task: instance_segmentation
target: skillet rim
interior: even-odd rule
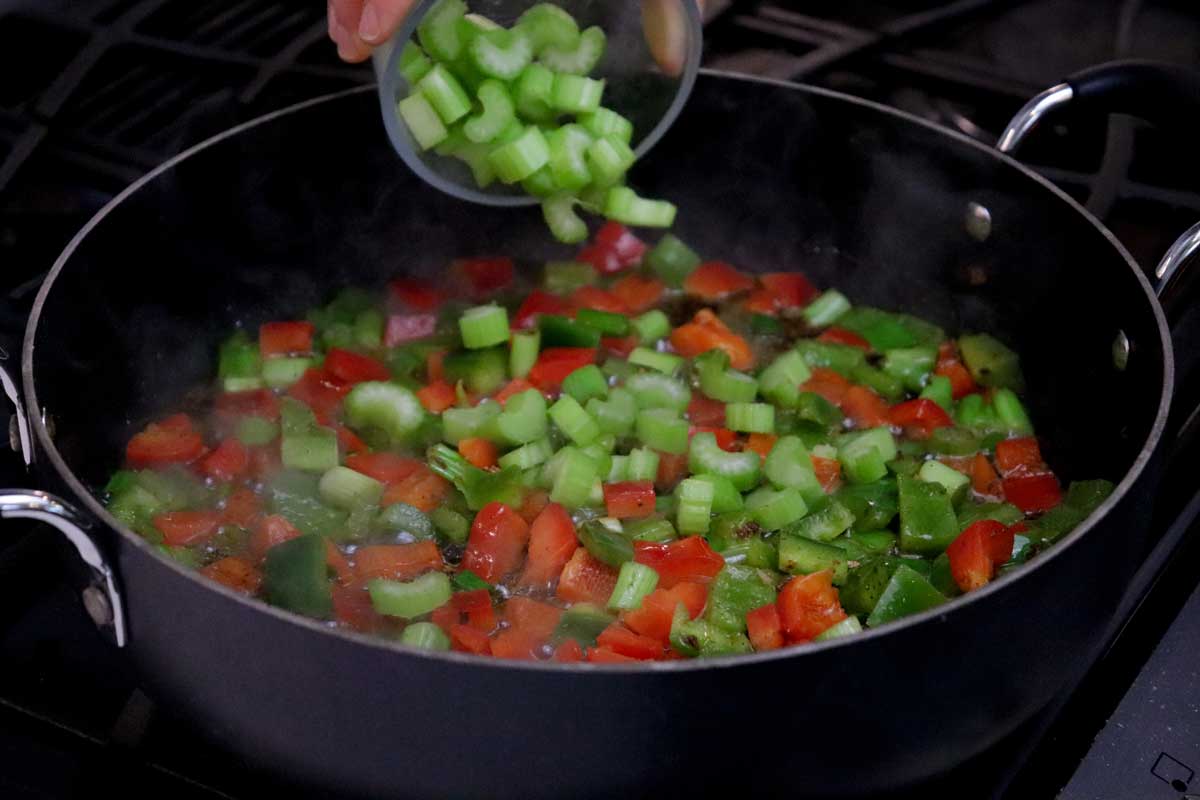
[[[1151,308],[1157,327],[1163,360],[1162,392],[1153,424],[1140,451],[1114,491],[1088,518],[1044,554],[976,591],[952,599],[942,605],[859,634],[765,652],[709,658],[623,664],[559,663],[547,661],[513,661],[453,652],[434,652],[405,646],[394,640],[340,629],[237,593],[158,553],[151,545],[110,514],[66,463],[49,434],[40,413],[29,415],[40,446],[61,478],[93,517],[117,532],[124,541],[178,574],[251,609],[313,632],[337,637],[351,644],[429,660],[477,668],[605,676],[616,674],[657,677],[663,673],[718,669],[800,657],[899,634],[913,627],[945,619],[957,610],[1008,589],[1049,564],[1088,533],[1132,489],[1156,451],[1165,430],[1174,389],[1174,351],[1164,311],[1145,274],[1119,240],[1083,206],[1046,179],[1017,160],[963,134],[885,105],[835,91],[777,79],[706,69],[699,70],[703,78],[760,83],[840,101],[909,124],[915,124],[982,153],[1013,169],[1075,210],[1116,250],[1133,274]],[[98,211],[73,237],[56,260],[39,289],[27,323],[22,349],[22,383],[28,408],[39,409],[33,371],[34,346],[41,313],[56,280],[79,245],[122,202],[151,181],[193,155],[258,126],[317,105],[376,90],[374,83],[316,97],[249,120],[185,149],[133,182]],[[130,648],[136,650],[136,638],[130,638]]]

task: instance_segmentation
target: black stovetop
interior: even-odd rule
[[[293,102],[372,80],[369,69],[341,64],[324,36],[325,12],[317,0],[30,0],[0,17],[0,308],[0,361],[14,351],[36,285],[69,237],[124,185],[184,146],[238,122]],[[1200,66],[1200,19],[1187,2],[942,0],[759,2],[709,0],[705,59],[708,66],[807,81],[885,102],[990,142],[1025,99],[1078,68],[1119,56],[1157,57]],[[1154,544],[1114,625],[1114,637],[1084,681],[1000,745],[950,774],[895,797],[1146,799],[1200,795],[1200,515],[1195,469],[1200,439],[1179,412],[1168,474],[1157,499]],[[102,641],[82,611],[50,530],[5,524],[0,535],[0,798],[52,800],[144,790],[172,799],[311,795],[202,740],[147,697],[121,655]],[[1200,176],[1179,165],[1187,146],[1179,137],[1124,120],[1072,120],[1040,132],[1022,155],[1101,216],[1148,270],[1173,239],[1200,216]],[[1173,315],[1181,376],[1179,410],[1196,408],[1200,395],[1200,320],[1182,311]],[[0,456],[0,485],[27,484],[14,459]]]

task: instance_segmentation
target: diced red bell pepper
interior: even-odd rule
[[[971,525],[958,535],[946,550],[952,577],[962,591],[967,592],[982,588],[993,578],[996,562],[993,551],[992,536],[994,532],[1006,532],[1005,525],[991,520],[982,520]],[[1009,539],[1009,554],[1013,542]]]
[[[699,433],[712,433],[719,447],[723,450],[729,452],[735,452],[740,451],[737,433],[722,427],[698,426],[691,426],[689,429],[689,438]]]
[[[744,450],[758,453],[762,459],[766,458],[774,447],[779,437],[772,434],[752,433],[747,438]]]
[[[618,653],[610,648],[600,647],[595,647],[587,650],[587,660],[591,663],[609,664],[628,663],[637,663],[638,659]]]
[[[996,497],[1003,493],[999,477],[986,455],[978,452],[972,460],[969,474],[972,479],[972,487],[976,493]]]
[[[536,288],[526,296],[513,318],[511,324],[512,328],[518,330],[535,327],[538,314],[565,315],[570,311],[571,306],[566,300],[558,296]]]
[[[164,543],[170,546],[188,546],[198,544],[212,537],[221,525],[221,513],[212,511],[174,511],[153,517],[153,524],[163,535]]]
[[[617,272],[623,268],[618,254],[613,250],[594,244],[583,247],[577,254],[575,260],[581,263],[590,264],[598,274],[609,274]]]
[[[459,610],[453,607],[453,604],[447,603],[433,610],[430,614],[430,621],[436,625],[448,634],[453,625],[463,624],[463,617]]]
[[[1004,526],[998,523],[998,527],[989,527],[989,551],[994,564],[998,566],[1012,559],[1017,527],[1024,531],[1025,527],[1022,522],[1012,526]]]
[[[1003,479],[1002,484],[1005,499],[1026,513],[1046,511],[1058,505],[1062,499],[1062,492],[1058,481],[1053,473],[1046,472],[1039,474],[1014,476]]]
[[[751,313],[773,316],[777,315],[780,308],[771,292],[766,289],[755,289],[749,293],[742,303],[742,308]]]
[[[659,461],[655,481],[655,487],[657,491],[664,493],[670,492],[681,481],[688,475],[688,453],[673,454],[657,451],[659,456]]]
[[[406,458],[390,452],[380,452],[378,453],[361,453],[348,456],[345,461],[345,466],[370,477],[388,486],[396,485],[423,467],[423,462],[416,459]]]
[[[386,490],[381,501],[381,506],[387,506],[399,502],[405,503],[427,513],[438,507],[444,500],[450,489],[450,483],[422,464],[408,476]]]
[[[453,594],[449,605],[466,618],[466,624],[488,633],[494,630],[497,624],[497,617],[488,589],[457,592]]]
[[[487,439],[473,437],[460,440],[458,444],[458,452],[472,465],[481,469],[489,469],[496,466],[499,454],[496,445]]]
[[[205,448],[202,436],[194,430],[190,418],[183,414],[178,414],[158,422],[150,424],[142,431],[132,437],[126,448],[126,459],[132,466],[139,467],[176,463],[189,463],[204,454]]]
[[[760,275],[759,280],[766,290],[772,295],[779,306],[786,308],[802,307],[808,305],[815,297],[817,293],[816,289],[801,272],[781,272]]]
[[[683,288],[686,293],[710,301],[719,300],[736,293],[753,289],[755,285],[754,279],[736,269],[728,263],[715,261],[700,264],[684,281]]]
[[[572,372],[595,361],[597,351],[592,348],[559,347],[542,350],[527,378],[534,386],[543,391],[557,390],[565,378]]]
[[[451,640],[452,650],[484,655],[491,654],[491,641],[486,633],[467,625],[458,624],[451,627],[448,633]]]
[[[1009,477],[1026,474],[1037,474],[1047,471],[1037,439],[1032,436],[999,441],[995,448],[996,464],[1001,474],[1005,477]]]
[[[871,347],[868,341],[857,333],[844,328],[834,326],[827,329],[818,336],[816,340],[827,343],[846,345],[855,347],[866,351],[870,351]]]
[[[462,274],[472,295],[478,298],[488,297],[511,285],[514,279],[515,271],[514,261],[506,257],[489,258],[463,259],[454,262],[452,269]]]
[[[200,469],[203,474],[217,481],[231,481],[245,474],[249,467],[249,454],[247,449],[236,437],[225,440],[200,462]]]
[[[437,317],[432,314],[407,314],[399,315],[393,314],[388,317],[385,329],[384,340],[384,345],[389,348],[395,347],[404,343],[425,338],[432,335],[436,328]]]
[[[209,578],[233,590],[249,596],[256,594],[262,582],[263,575],[258,569],[243,558],[229,556],[222,558],[201,568],[199,572]]]
[[[782,624],[776,603],[772,603],[748,612],[746,616],[747,631],[751,642],[755,650],[759,652],[782,648],[785,643],[782,628]]]
[[[873,391],[865,387],[853,385],[846,391],[841,403],[841,409],[854,423],[858,428],[873,428],[889,424],[889,409],[886,401]]]
[[[377,578],[381,578],[401,581],[410,580],[426,572],[440,570],[443,566],[443,560],[436,544],[431,539],[408,544],[374,545],[359,547],[354,554],[354,570],[359,579],[364,582]]]
[[[612,251],[617,255],[622,268],[632,267],[640,263],[648,246],[643,242],[625,226],[612,220],[604,224],[596,233],[593,241],[596,246]]]
[[[574,639],[567,639],[556,647],[553,656],[553,660],[560,663],[572,663],[583,662],[585,655],[582,646]]]
[[[462,565],[490,583],[496,582],[519,567],[530,535],[529,526],[512,508],[502,503],[492,502],[479,511],[472,524]]]
[[[315,327],[312,323],[304,321],[288,321],[284,322],[271,322],[261,325],[259,331],[259,348],[262,358],[296,354],[306,354],[312,352],[312,343]]]
[[[504,605],[504,617],[512,627],[520,629],[543,641],[549,638],[558,626],[563,610],[556,606],[529,597],[517,595],[508,599]]]
[[[943,342],[939,348],[939,356],[935,368],[934,373],[948,378],[951,383],[953,399],[957,400],[969,394],[976,392],[978,388],[968,369],[962,363],[958,356],[957,349],[953,342]]]
[[[648,517],[655,512],[655,495],[653,481],[646,480],[642,481],[630,481],[604,484],[603,489],[604,498],[608,516],[619,519],[631,519]]]
[[[523,587],[544,587],[560,575],[578,546],[576,532],[570,516],[563,506],[553,503],[546,505],[531,524],[527,559],[518,584]]]
[[[633,632],[619,622],[614,622],[597,636],[597,647],[606,648],[625,656],[639,660],[653,660],[663,654],[663,645],[660,640]]]
[[[262,509],[262,503],[258,495],[248,488],[240,487],[233,492],[225,501],[222,516],[223,523],[237,526],[248,529],[253,527]]]
[[[610,354],[619,358],[627,358],[630,353],[638,346],[640,342],[637,336],[631,336],[622,337],[605,337],[601,339],[601,346]]]
[[[578,547],[561,572],[556,592],[557,598],[567,603],[586,602],[602,605],[606,604],[616,584],[617,572],[606,564],[591,556],[584,547]]]
[[[498,633],[491,641],[491,655],[497,658],[512,660],[536,660],[538,656],[538,651],[543,643],[539,638],[526,631],[516,628],[511,628]]]
[[[530,489],[524,492],[523,503],[516,509],[519,515],[532,525],[534,521],[549,504],[549,493],[543,489]]]
[[[273,392],[267,389],[259,389],[240,392],[227,392],[219,394],[215,399],[214,409],[217,415],[226,418],[235,418],[247,416],[253,416],[272,421],[279,419],[279,401]]]
[[[343,451],[348,454],[354,454],[367,452],[369,448],[365,442],[356,434],[346,426],[338,424],[334,426],[337,436],[339,444]]]
[[[829,459],[816,456],[811,456],[815,474],[819,482],[826,494],[834,493],[840,484],[841,464],[837,459]]]
[[[788,641],[793,643],[809,641],[833,625],[845,619],[847,615],[840,605],[837,589],[832,586],[832,571],[826,570],[807,575],[795,577],[788,581],[778,595],[777,604],[783,630]]]
[[[708,587],[700,583],[682,582],[670,588],[657,588],[643,599],[641,606],[635,610],[623,612],[621,618],[625,625],[637,633],[654,639],[665,645],[668,641],[675,608],[681,603],[686,607],[690,618],[694,619],[702,613],[706,603],[708,592]]]
[[[809,379],[800,386],[800,390],[818,394],[834,405],[840,405],[851,385],[844,377],[828,368],[820,367],[812,370]]]
[[[420,312],[432,311],[438,308],[447,300],[448,296],[446,292],[425,281],[418,279],[405,278],[392,281],[389,285],[390,294],[399,304],[409,309]]]
[[[699,536],[692,536],[672,542],[662,543],[634,541],[634,560],[654,569],[659,574],[659,587],[670,588],[682,582],[709,583],[724,567],[724,558],[710,547],[706,540]]]
[[[426,378],[430,383],[437,382],[444,382],[444,358],[446,354],[446,350],[432,350],[427,354],[426,361]]]
[[[334,616],[337,621],[358,632],[369,633],[379,629],[384,619],[373,607],[365,584],[356,582],[350,585],[335,584],[332,588],[332,597]]]
[[[367,381],[387,381],[390,376],[390,371],[383,363],[373,358],[347,350],[332,347],[325,356],[324,370],[332,379],[343,384],[351,385]]]
[[[925,398],[918,398],[895,405],[888,411],[891,424],[903,428],[910,437],[922,439],[928,438],[935,429],[943,427],[952,427],[955,423],[942,407],[932,400]]]
[[[257,560],[261,561],[269,550],[277,545],[301,535],[300,531],[286,518],[280,515],[271,515],[263,518],[253,530],[248,542],[249,551]]]
[[[680,355],[691,358],[717,348],[729,356],[730,364],[734,369],[747,370],[754,366],[755,359],[753,351],[746,340],[732,331],[709,309],[701,309],[694,317],[692,321],[673,330],[669,338],[672,348]]]
[[[657,305],[665,289],[665,285],[660,281],[631,274],[620,279],[613,284],[610,291],[632,312],[639,313],[649,310]]]
[[[333,571],[339,585],[347,586],[356,582],[357,578],[353,567],[337,545],[331,539],[326,539],[326,561],[328,569]]]
[[[618,314],[628,314],[630,310],[621,299],[611,292],[594,286],[583,286],[573,292],[570,296],[570,304],[575,309],[588,308]]]
[[[707,397],[699,392],[693,392],[687,410],[687,416],[692,425],[703,428],[712,427],[723,427],[725,423],[725,404]]]
[[[303,375],[288,391],[289,395],[309,406],[320,423],[325,424],[331,421],[344,396],[349,393],[352,387],[335,380],[322,369],[309,368]]]
[[[425,409],[431,413],[439,414],[454,405],[457,401],[457,394],[455,388],[444,381],[435,381],[423,387],[416,392],[417,398]]]

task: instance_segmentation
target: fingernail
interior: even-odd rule
[[[379,35],[380,31],[380,27],[378,15],[373,2],[367,2],[364,6],[360,19],[358,31],[358,36],[365,41],[370,42],[374,42]]]

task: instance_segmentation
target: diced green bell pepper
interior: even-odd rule
[[[946,598],[923,576],[906,563],[898,566],[884,590],[875,607],[866,621],[867,627],[875,627],[894,620],[921,612],[945,602]]]
[[[266,554],[263,576],[264,595],[271,604],[315,618],[327,618],[333,613],[332,596],[327,563],[327,544],[321,536],[306,534],[274,546]]]
[[[751,644],[744,634],[727,631],[702,618],[690,620],[686,610],[681,603],[675,610],[669,641],[673,649],[686,656],[697,657],[709,657],[752,652]]]
[[[769,575],[752,568],[727,564],[711,584],[705,618],[710,623],[723,630],[738,633],[746,630],[745,616],[750,611],[775,601],[776,593],[774,582]]]
[[[951,499],[944,486],[910,478],[900,477],[898,483],[901,525],[900,530],[900,547],[903,552],[933,556],[945,550],[957,537],[959,530]]]

